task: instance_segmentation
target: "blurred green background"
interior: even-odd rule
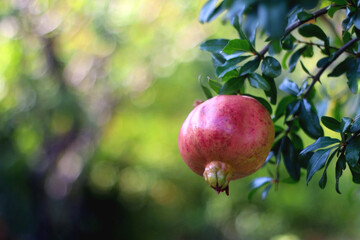
[[[341,180],[342,196],[334,191],[334,172],[329,172],[330,184],[325,190],[320,190],[317,184],[318,175],[307,187],[304,180],[294,185],[279,185],[277,191],[272,190],[264,202],[257,193],[251,202],[247,198],[249,182],[256,176],[268,175],[267,167],[254,175],[230,184],[230,196],[216,194],[204,181],[185,166],[177,150],[177,134],[195,99],[204,99],[198,83],[198,75],[214,77],[210,55],[199,50],[198,46],[203,40],[214,37],[235,38],[237,33],[219,20],[203,26],[197,20],[203,2],[183,0],[172,1],[158,0],[6,0],[0,2],[0,239],[185,239],[260,239],[283,240],[314,239],[360,239],[360,192],[347,173]]]

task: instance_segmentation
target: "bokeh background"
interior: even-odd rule
[[[0,4],[0,239],[40,240],[45,239],[220,239],[260,239],[283,240],[316,239],[360,239],[360,192],[347,172],[341,180],[342,196],[336,193],[334,187],[334,171],[329,171],[329,183],[324,191],[317,186],[318,176],[307,186],[303,180],[296,184],[280,184],[276,191],[271,190],[267,199],[262,202],[258,193],[248,201],[248,185],[255,176],[267,175],[271,168],[264,168],[254,175],[230,184],[230,196],[218,195],[206,185],[203,179],[190,171],[182,161],[177,148],[177,134],[195,99],[204,99],[197,77],[214,77],[210,55],[199,50],[198,46],[203,40],[214,37],[235,38],[237,33],[219,20],[202,26],[197,20],[203,1],[130,0],[2,0]]]

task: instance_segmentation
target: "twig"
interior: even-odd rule
[[[313,75],[313,79],[311,83],[304,94],[303,93],[303,98],[306,98],[314,86],[317,81],[319,81],[320,77],[329,66],[344,52],[345,52],[345,50],[356,42],[360,40],[360,37],[357,37],[351,40],[342,47],[336,52],[331,60],[332,61],[327,62],[325,66],[320,69],[318,73],[314,76]],[[287,125],[288,125],[287,129],[285,131],[284,135],[286,135],[291,132],[292,122],[296,119],[296,115],[298,114],[295,113],[290,120],[289,120]],[[360,134],[360,129],[358,132],[354,133],[352,137],[347,141],[347,143],[351,140],[356,136]]]
[[[320,77],[326,69],[328,67],[342,54],[345,50],[356,42],[360,40],[360,37],[356,37],[347,43],[336,52],[331,60],[332,61],[327,62],[327,64],[319,70],[319,72],[314,76],[312,81],[303,96],[303,98],[306,98],[317,81],[319,81]],[[292,125],[296,118],[298,114],[299,113],[295,113],[289,121],[287,121],[287,127],[285,131],[284,132],[284,136],[288,135],[291,131]],[[360,135],[360,130],[356,132],[347,140],[342,149],[342,153],[344,153],[346,148],[346,145],[353,140],[356,136]],[[279,169],[276,169],[277,173],[278,173]]]
[[[315,19],[327,13],[329,8],[328,6],[323,8],[322,8],[312,13],[313,16],[311,18],[304,20],[298,20],[293,23],[286,28],[284,33],[283,38],[284,38],[287,36],[294,30],[300,26],[308,22],[309,22],[309,20]],[[264,56],[268,51],[270,47],[271,42],[269,42],[259,53],[256,58],[263,58]]]
[[[306,91],[303,95],[303,98],[306,98],[309,93],[314,86],[317,81],[319,81],[321,76],[328,67],[344,52],[346,51],[346,49],[353,45],[356,42],[360,40],[360,37],[356,37],[348,42],[344,45],[333,55],[332,59],[325,64],[313,78],[313,79]]]
[[[318,73],[314,76],[313,75],[313,79],[311,83],[304,94],[303,93],[303,98],[306,98],[317,81],[319,81],[319,80],[321,76],[328,67],[344,52],[346,51],[346,49],[353,45],[356,42],[360,40],[360,37],[356,37],[348,42],[337,51],[333,56],[331,60],[332,61],[327,62],[325,66],[320,69]],[[296,119],[296,115],[298,114],[295,113],[290,120],[289,120],[287,125],[288,125],[287,129],[285,131],[284,135],[286,135],[291,132],[292,122]],[[353,136],[346,142],[348,143],[349,142],[355,137],[360,134],[360,130],[353,134]]]

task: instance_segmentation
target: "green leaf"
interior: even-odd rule
[[[239,38],[243,40],[247,40],[249,44],[250,48],[250,51],[254,53],[257,53],[255,49],[252,44],[253,43],[254,44],[255,37],[256,31],[257,25],[256,27],[256,22],[254,23],[255,22],[250,20],[253,16],[257,17],[255,15],[251,14],[247,14],[245,21],[240,25],[239,16],[236,16],[230,19],[231,24],[232,24],[237,31],[239,35]],[[244,29],[246,31],[244,32],[242,28],[244,25]],[[252,28],[250,32],[248,28]],[[246,32],[248,35],[245,34],[245,32]],[[254,20],[257,21],[256,19]],[[248,37],[249,35],[249,39]]]
[[[302,54],[307,48],[307,46],[303,47],[294,52],[294,54],[290,57],[289,64],[289,71],[292,72],[294,71],[297,63],[299,59]]]
[[[297,14],[297,18],[301,21],[305,21],[310,19],[313,18],[313,14],[305,12],[306,11],[302,11]]]
[[[280,40],[273,40],[270,42],[269,53],[270,55],[274,55],[280,53],[282,49],[281,42],[280,44]]]
[[[337,65],[329,75],[328,73],[328,77],[338,77],[342,75],[343,74],[348,71],[349,67],[348,67],[354,59],[352,58],[346,58],[346,59]]]
[[[285,97],[279,102],[279,103],[275,112],[275,116],[274,121],[275,121],[285,114],[285,111],[288,105],[296,99],[294,96],[290,95]]]
[[[356,94],[358,91],[358,81],[356,69],[352,69],[350,70],[346,73],[347,79],[348,79],[347,84],[350,90],[353,94]]]
[[[308,152],[311,152],[322,148],[327,147],[329,146],[341,142],[337,139],[336,139],[328,137],[319,137],[315,142],[304,149],[300,152],[299,157],[301,158],[305,156]]]
[[[246,18],[243,19],[241,23],[241,24],[246,35],[249,41],[254,44],[257,31],[258,26],[259,28],[258,19],[258,13],[256,9],[251,9],[251,10],[246,12]],[[225,0],[225,1],[229,1],[230,0]]]
[[[256,191],[258,189],[266,184],[270,183],[272,180],[272,178],[270,177],[261,177],[254,179],[250,184],[249,188],[250,188],[249,194],[248,195],[248,199],[251,200],[252,198],[252,197]]]
[[[340,122],[334,118],[326,116],[322,116],[321,118],[321,122],[325,125],[324,126],[331,130],[335,131],[336,132],[340,132]]]
[[[237,70],[233,70],[228,72],[222,77],[221,81],[222,79],[222,82],[225,82],[231,79],[232,78],[238,77],[239,74]]]
[[[290,134],[291,139],[295,149],[298,150],[303,150],[304,146],[303,145],[302,139],[296,134],[292,132]]]
[[[351,172],[353,177],[353,179],[352,179],[354,183],[360,184],[360,173],[354,169],[355,168],[350,167]]]
[[[266,90],[264,91],[266,95],[270,100],[270,103],[274,105],[275,105],[277,101],[277,89],[274,79],[270,77],[264,76],[262,76],[266,79],[270,86],[270,90],[266,91]]]
[[[209,79],[209,85],[211,88],[212,89],[217,93],[219,93],[220,90],[222,86],[222,84],[215,80],[211,79]]]
[[[294,101],[289,104],[288,105],[286,109],[285,120],[286,121],[288,117],[292,115],[297,114],[300,108],[301,104],[301,100],[299,99],[295,101]]]
[[[207,22],[214,10],[215,10],[216,6],[217,0],[210,0],[204,4],[200,12],[199,21],[202,23]]]
[[[326,169],[327,171],[327,166],[326,164],[325,169],[322,176],[319,181],[319,187],[322,189],[324,189],[327,183],[327,176]],[[330,162],[329,160],[328,162]]]
[[[339,187],[339,180],[342,175],[343,170],[345,170],[346,166],[346,161],[344,156],[342,155],[340,155],[339,159],[337,161],[335,171],[336,182],[335,187],[336,191],[340,194],[341,194]]]
[[[309,161],[313,155],[315,153],[313,152],[309,152],[306,154],[301,158],[299,158],[299,163],[300,161],[301,168],[306,169],[307,169]]]
[[[241,77],[242,76],[247,75],[247,74],[255,72],[259,66],[260,63],[260,59],[255,59],[246,63],[241,67],[239,71]]]
[[[288,51],[285,53],[281,63],[283,69],[287,69],[288,68],[286,63],[289,56],[291,55],[292,51],[290,51],[292,50]]]
[[[349,166],[352,170],[353,171],[359,174],[360,174],[360,164],[358,164],[354,167],[351,167],[349,164]]]
[[[227,61],[222,65],[218,66],[216,69],[216,74],[218,77],[222,77],[228,72],[237,68],[238,67],[237,64],[243,61],[249,57],[251,56],[241,56],[239,57],[238,57],[231,59]]]
[[[261,66],[261,69],[264,75],[274,78],[280,75],[281,73],[281,65],[275,58],[268,56],[264,58],[264,59]]]
[[[326,55],[330,55],[331,51],[330,44],[330,39],[328,36],[325,41],[324,39],[324,49],[321,50],[322,53]]]
[[[294,47],[294,42],[297,40],[292,36],[294,35],[289,34],[289,35],[285,37],[282,41],[282,46],[284,50],[292,50]]]
[[[343,117],[341,120],[340,127],[340,131],[342,138],[344,135],[349,129],[351,125],[352,121],[352,119],[347,117]]]
[[[316,66],[319,68],[321,68],[325,66],[331,59],[330,57],[325,57],[323,58],[322,58],[318,61]]]
[[[315,139],[320,137],[324,135],[323,130],[320,125],[319,119],[316,113],[312,110],[311,105],[306,99],[303,99],[302,101],[300,113],[299,117],[299,121],[302,128],[307,135]]]
[[[350,132],[354,133],[360,130],[360,114],[356,116],[350,128]]]
[[[298,86],[295,82],[292,81],[287,78],[286,77],[280,85],[279,84],[279,89],[289,94],[296,96],[298,95],[300,90]]]
[[[356,137],[356,138],[349,142],[346,147],[346,151],[345,155],[347,163],[352,167],[356,167],[359,163],[359,159],[360,143],[360,137]]]
[[[268,194],[268,193],[272,186],[271,182],[263,191],[261,195],[261,199],[264,200],[265,200]]]
[[[265,164],[270,161],[271,158],[275,156],[275,151],[271,150],[268,155],[266,159],[264,164]]]
[[[225,83],[221,88],[219,92],[220,95],[230,95],[235,94],[243,87],[245,78],[243,77],[235,77],[237,78],[232,78],[226,82]]]
[[[305,50],[301,55],[304,57],[310,58],[313,57],[314,54],[313,47],[312,45],[308,45]]]
[[[308,184],[314,174],[322,168],[323,168],[330,154],[330,152],[334,149],[332,148],[327,148],[329,149],[324,149],[316,151],[310,159],[309,162],[307,170],[307,175],[306,180],[307,184]]]
[[[348,70],[346,73],[346,77],[348,78],[348,82],[349,81],[353,80],[355,82],[356,86],[356,87],[353,91],[351,87],[350,88],[354,94],[356,94],[358,89],[357,88],[357,82],[360,73],[360,69],[358,69],[358,68],[360,64],[360,59],[358,58],[349,58],[353,61],[350,61],[348,66]],[[359,31],[360,33],[360,30],[358,30]],[[349,83],[348,84],[350,87]]]
[[[207,82],[205,82],[201,76],[201,74],[198,78],[198,79],[200,83],[201,88],[203,92],[207,99],[209,99],[213,97],[213,96],[208,86],[207,87]]]
[[[300,178],[300,165],[298,161],[297,162],[297,157],[295,153],[295,149],[290,139],[286,136],[283,139],[282,155],[283,155],[284,162],[286,169],[290,176],[293,180],[298,181]]]
[[[302,26],[298,29],[299,34],[305,37],[315,37],[321,40],[326,41],[327,41],[327,37],[323,30],[319,27],[316,25],[310,23]]]
[[[303,80],[301,87],[300,86],[300,91],[298,95],[300,96],[302,93],[306,92],[306,91],[308,88],[309,87],[309,83],[305,80],[304,82]],[[310,94],[308,99],[312,99],[310,97]],[[313,108],[314,110],[314,107]]]
[[[253,87],[262,89],[268,91],[270,90],[270,85],[260,74],[254,73],[250,73],[248,76],[249,81],[251,86]]]
[[[220,53],[212,53],[212,59],[214,67],[216,68],[225,64],[227,60],[226,59],[224,55]]]
[[[213,97],[211,92],[209,88],[206,86],[202,84],[201,83],[201,87],[203,91],[203,92],[207,99],[209,99]]]
[[[360,29],[360,14],[358,13],[357,13],[354,18],[354,26],[358,29]]]
[[[280,133],[284,131],[285,129],[282,127],[277,125],[273,126],[275,127],[275,133]]]
[[[269,162],[271,158],[275,157],[276,161],[279,156],[281,159],[281,146],[282,141],[280,140],[279,140],[274,143],[274,144],[265,161],[265,163]],[[280,129],[281,127],[275,125],[275,133],[276,135],[280,133],[281,131]]]
[[[324,189],[327,183],[327,169],[331,162],[337,151],[333,151],[326,163],[323,174],[322,175],[322,176],[319,181],[319,185],[321,189]]]
[[[300,59],[300,63],[303,70],[310,76],[311,76],[310,72],[309,71],[304,65],[302,61]]]
[[[347,17],[343,20],[342,25],[344,31],[348,31],[353,25],[354,20],[355,16],[353,12],[349,12],[351,13],[347,14]]]
[[[208,2],[204,4],[200,12],[199,21],[202,23],[211,21],[222,12],[226,9],[225,1],[220,4],[217,6],[216,7],[217,0],[209,0]]]
[[[338,77],[346,72],[346,76],[348,80],[347,83],[351,92],[355,94],[358,92],[358,73],[357,71],[359,63],[356,59],[352,57],[348,57],[334,68],[334,70],[327,76],[332,77]]]
[[[250,45],[248,41],[247,40],[235,39],[234,40],[230,40],[226,46],[224,47],[223,52],[227,54],[231,54],[235,52],[236,51],[250,51]]]
[[[239,18],[240,17],[236,16],[232,19],[230,19],[231,22],[234,27],[237,31],[240,39],[243,39],[248,40],[247,36],[245,34],[242,29],[242,28],[240,24]]]
[[[207,40],[202,43],[201,43],[199,48],[204,51],[208,51],[213,53],[217,53],[222,51],[224,47],[228,44],[229,40],[227,39],[210,39],[212,40]]]
[[[347,31],[343,31],[342,37],[343,39],[344,44],[345,44],[351,40],[351,34]]]

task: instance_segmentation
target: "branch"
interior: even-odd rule
[[[337,51],[333,56],[331,60],[332,61],[327,62],[325,66],[320,69],[318,73],[314,76],[312,81],[303,96],[303,98],[306,98],[317,81],[319,81],[320,77],[324,72],[340,55],[346,51],[346,49],[353,45],[356,42],[360,40],[360,37],[356,37],[348,42]],[[285,136],[289,134],[291,130],[292,124],[295,120],[298,114],[296,112],[292,117],[287,123],[287,128],[284,132]],[[360,135],[360,130],[356,132],[347,140],[345,145],[342,151],[344,152],[347,144],[351,141],[357,136]]]
[[[302,21],[298,20],[293,23],[286,28],[284,33],[283,38],[284,38],[288,35],[294,30],[300,26],[308,22],[309,22],[309,20],[315,19],[327,13],[329,8],[329,6],[322,8],[312,13],[313,16],[310,18]],[[268,52],[271,42],[269,42],[260,52],[259,50],[259,56],[258,54],[257,58],[263,58],[266,53]]]
[[[355,43],[360,40],[360,37],[356,37],[348,42],[344,45],[335,53],[330,61],[325,64],[313,78],[312,82],[311,83],[306,91],[303,96],[303,98],[306,98],[309,93],[314,86],[317,81],[319,81],[321,76],[326,69],[339,57],[342,53],[346,51],[346,49],[353,45]]]
[[[317,81],[319,81],[321,76],[328,67],[344,52],[346,51],[346,49],[353,45],[356,42],[360,40],[360,37],[356,37],[348,42],[343,46],[334,54],[332,59],[330,60],[332,61],[327,62],[325,66],[320,69],[318,73],[314,76],[312,81],[303,96],[303,98],[306,98]],[[292,126],[291,123],[296,119],[296,115],[298,114],[294,114],[292,118],[288,121],[288,126],[286,130],[285,131],[284,135],[287,135],[289,132],[290,134],[291,126]],[[360,129],[358,132],[354,133],[352,137],[347,141],[347,143],[353,139],[355,137],[360,134]]]

